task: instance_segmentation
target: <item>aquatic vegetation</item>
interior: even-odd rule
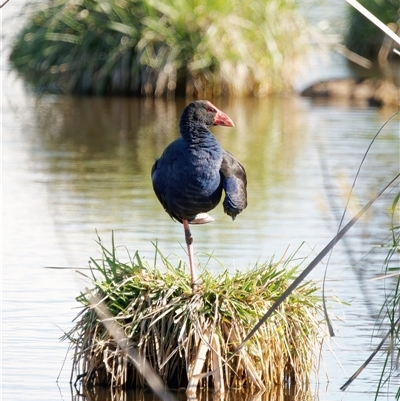
[[[300,65],[306,61],[309,44],[309,27],[297,11],[294,0],[259,0],[248,3],[238,1],[138,0],[51,0],[46,3],[39,4],[28,19],[27,24],[16,37],[10,58],[15,68],[36,86],[52,91],[87,94],[137,94],[158,96],[185,93],[189,95],[205,96],[226,94],[237,95],[254,94],[258,96],[292,89]]]
[[[396,45],[393,40],[384,37],[387,36],[376,26],[357,10],[348,5],[349,13],[349,27],[345,37],[345,44],[351,50],[369,59],[379,57],[379,52],[383,51],[386,57],[392,57],[396,61],[398,57],[390,50]],[[400,29],[400,4],[398,0],[358,0],[363,6],[382,22],[390,27],[393,31],[398,33]]]
[[[340,389],[346,390],[357,378],[360,374],[381,350],[384,354],[381,374],[377,382],[377,386],[374,400],[376,400],[383,394],[394,387],[396,392],[396,400],[400,400],[400,389],[398,386],[398,375],[399,345],[400,339],[400,320],[398,313],[400,302],[400,277],[399,273],[400,267],[398,263],[398,255],[400,251],[400,226],[398,222],[400,191],[395,197],[392,204],[391,211],[392,220],[391,225],[391,236],[389,241],[386,245],[389,249],[387,256],[384,261],[385,272],[383,277],[389,281],[395,277],[395,282],[389,285],[390,290],[385,296],[380,315],[379,329],[382,333],[382,339],[367,359],[347,381]]]
[[[109,252],[99,240],[102,256],[100,261],[91,258],[92,276],[90,280],[93,287],[80,295],[77,299],[84,307],[77,317],[75,327],[63,338],[69,340],[74,351],[73,373],[76,378],[81,378],[86,386],[103,385],[119,387],[143,387],[146,381],[133,366],[123,348],[119,346],[98,317],[93,300],[101,299],[121,331],[141,358],[145,358],[169,387],[190,387],[195,389],[199,383],[203,386],[212,386],[222,392],[224,388],[245,388],[263,389],[287,382],[305,386],[316,367],[319,349],[324,335],[320,299],[317,295],[317,286],[311,282],[302,283],[280,306],[276,312],[235,355],[235,350],[247,334],[292,281],[299,267],[293,266],[290,258],[284,261],[259,264],[253,268],[231,274],[226,271],[216,275],[204,269],[200,275],[201,283],[196,293],[192,293],[190,278],[181,263],[176,267],[172,266],[156,246],[156,256],[162,264],[161,269],[141,259],[138,252],[126,263],[119,261],[114,241]],[[218,370],[218,375],[196,379],[195,375]]]
[[[385,392],[384,388],[397,375],[398,363],[400,356],[400,322],[398,313],[400,304],[400,267],[399,263],[400,243],[399,207],[400,191],[394,199],[391,210],[392,219],[391,230],[392,236],[387,257],[384,262],[385,269],[385,273],[388,277],[395,276],[396,280],[385,300],[381,312],[384,317],[384,326],[388,331],[388,345],[385,350],[385,359],[382,368],[382,373],[378,383],[376,398],[377,399],[379,394]],[[400,388],[397,388],[396,400],[400,400]]]

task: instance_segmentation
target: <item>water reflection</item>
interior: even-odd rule
[[[153,161],[178,134],[177,126],[180,113],[185,105],[184,101],[171,102],[122,98],[44,97],[38,99],[35,107],[37,111],[37,144],[47,156],[47,173],[51,175],[49,190],[52,194],[49,202],[56,220],[67,217],[69,222],[78,221],[76,214],[84,212],[83,225],[90,218],[91,230],[100,223],[107,221],[111,229],[136,231],[136,235],[145,235],[147,240],[162,240],[177,232],[177,225],[172,223],[155,199],[149,177]],[[236,127],[229,130],[217,127],[213,130],[223,146],[237,156],[244,164],[248,173],[250,207],[254,214],[263,213],[269,201],[277,196],[273,191],[274,187],[290,185],[297,158],[301,157],[303,146],[307,145],[304,136],[307,131],[303,119],[303,104],[298,98],[249,99],[245,101],[223,102],[217,105],[234,118]],[[246,211],[238,218],[240,226],[236,223],[232,224],[220,207],[211,213],[217,217],[221,228],[220,235],[215,235],[215,228],[199,228],[196,234],[197,250],[212,252],[222,243],[229,247],[231,243],[240,244],[242,235],[238,230],[246,229],[246,214],[252,222],[253,230],[259,229]],[[68,224],[59,223],[60,231],[68,228]]]
[[[336,221],[344,207],[354,173],[374,132],[365,133],[365,129],[371,121],[364,121],[364,110],[355,110],[354,128],[330,133],[325,130],[326,125],[336,118],[331,112],[346,113],[346,108],[336,106],[327,112],[324,106],[314,104],[313,108],[324,110],[324,115],[312,110],[306,100],[293,97],[218,101],[218,106],[234,119],[236,126],[233,130],[215,126],[213,130],[223,146],[237,156],[245,166],[248,173],[248,190],[249,206],[233,224],[220,207],[211,212],[218,222],[194,229],[197,252],[212,253],[225,264],[234,258],[240,267],[277,253],[279,257],[287,248],[268,246],[272,239],[269,227],[273,226],[273,237],[280,236],[282,225],[289,224],[298,244],[309,239],[302,232],[312,230],[321,232],[321,238],[327,242],[334,234],[335,225],[326,226],[333,231],[321,230],[321,223],[330,221],[334,212]],[[178,119],[186,101],[168,102],[161,100],[118,98],[87,98],[43,96],[36,101],[35,153],[30,161],[36,165],[38,148],[40,155],[46,155],[45,174],[49,175],[49,204],[61,237],[68,229],[76,230],[74,222],[85,232],[92,235],[94,228],[102,227],[106,231],[116,230],[125,240],[127,234],[148,257],[152,257],[153,250],[149,243],[157,239],[163,247],[183,240],[180,227],[169,219],[155,199],[149,177],[153,161],[178,134]],[[381,179],[396,169],[396,147],[389,144],[398,139],[389,133],[380,138],[378,149],[372,152],[357,184],[359,191],[355,198],[360,205],[375,191],[379,190]],[[180,247],[172,245],[171,252],[182,255]],[[340,193],[331,191],[338,184]],[[310,219],[320,220],[316,226]],[[291,191],[294,197],[286,197]]]
[[[295,386],[288,388],[280,387],[257,393],[251,391],[241,390],[231,390],[224,394],[217,394],[203,389],[198,392],[197,396],[193,397],[187,397],[184,389],[174,391],[173,394],[177,401],[284,401],[305,400],[312,399],[312,394],[310,389],[304,390],[300,390]],[[71,399],[74,401],[162,401],[157,396],[153,395],[150,391],[141,389],[135,390],[126,390],[117,389],[110,391],[104,388],[97,388],[87,389],[80,391],[71,386]]]
[[[37,131],[40,141],[48,152],[54,152],[53,164],[50,168],[52,172],[67,171],[73,175],[71,180],[88,172],[113,173],[118,169],[139,175],[148,181],[149,170],[154,160],[178,134],[178,117],[187,102],[181,101],[171,102],[122,98],[81,98],[65,97],[52,99],[46,96],[37,100]],[[293,97],[288,98],[250,99],[229,103],[223,102],[218,106],[234,117],[236,127],[229,130],[217,127],[212,128],[225,148],[234,152],[244,163],[251,174],[250,184],[261,186],[283,178],[282,170],[293,168],[295,158],[301,155],[305,126],[301,101]],[[73,152],[67,165],[58,165],[57,152]]]

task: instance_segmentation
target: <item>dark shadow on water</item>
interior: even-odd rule
[[[221,396],[210,391],[202,390],[198,392],[197,396],[193,397],[188,397],[185,392],[185,389],[173,390],[173,394],[178,401],[288,401],[317,399],[312,397],[310,389],[301,390],[294,386],[289,387],[277,386],[272,389],[259,393],[248,390],[231,390]],[[117,389],[111,390],[107,388],[98,387],[89,389],[80,389],[78,390],[71,386],[71,401],[162,401],[159,397],[155,396],[151,391],[142,389],[130,390],[126,390]]]

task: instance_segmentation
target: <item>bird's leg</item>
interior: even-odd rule
[[[182,219],[185,234],[185,238],[187,246],[189,259],[190,272],[191,276],[192,289],[193,293],[197,291],[197,280],[198,280],[194,265],[193,252],[193,238],[190,230],[188,221],[186,219]]]

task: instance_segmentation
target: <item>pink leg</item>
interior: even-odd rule
[[[192,291],[195,292],[197,291],[197,280],[198,280],[194,265],[193,252],[193,238],[190,230],[188,221],[186,219],[182,219],[183,227],[184,227],[185,237],[186,242],[188,251],[189,261],[190,270],[192,286]]]

